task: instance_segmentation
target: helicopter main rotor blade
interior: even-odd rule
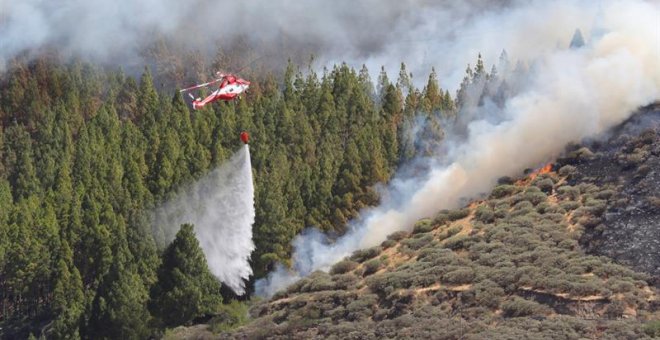
[[[197,89],[203,87],[205,87],[218,82],[222,80],[221,78],[219,79],[213,80],[213,81],[197,85],[187,88],[180,90],[180,92],[183,92],[192,90]]]

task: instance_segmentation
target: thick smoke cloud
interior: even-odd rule
[[[290,271],[280,267],[266,279],[257,283],[257,293],[268,296],[297,278],[317,269],[327,270],[331,265],[356,249],[377,245],[394,231],[408,229],[418,219],[431,216],[440,209],[460,206],[462,197],[475,197],[491,188],[499,176],[517,174],[524,168],[538,166],[555,158],[567,143],[598,135],[624,120],[637,108],[660,98],[660,9],[658,5],[639,1],[604,1],[601,5],[580,2],[532,3],[503,12],[485,14],[465,27],[465,32],[483,32],[483,37],[465,43],[457,41],[450,50],[457,55],[474,54],[480,49],[488,56],[505,47],[511,55],[527,60],[531,65],[525,87],[507,101],[501,111],[491,112],[489,106],[474,109],[479,111],[467,126],[467,136],[458,142],[447,141],[451,147],[446,155],[447,163],[431,160],[432,166],[427,175],[421,178],[402,178],[393,180],[388,197],[397,197],[396,202],[385,199],[382,205],[362,212],[363,219],[352,222],[350,233],[331,244],[316,232],[309,232],[295,240],[294,268]],[[590,29],[587,45],[579,49],[568,49],[572,33],[578,27]],[[501,117],[494,120],[488,118],[493,113]]]
[[[139,57],[145,48],[158,39],[163,38],[202,52],[215,52],[219,44],[227,43],[238,37],[245,38],[252,47],[277,54],[283,60],[295,53],[315,53],[321,62],[354,61],[357,65],[373,57],[373,69],[377,70],[382,63],[395,68],[402,59],[414,64],[426,63],[424,73],[430,70],[428,60],[422,56],[436,53],[436,49],[426,47],[459,37],[458,33],[465,21],[490,9],[501,8],[514,1],[464,1],[442,2],[425,0],[383,1],[378,0],[306,1],[284,0],[224,1],[204,0],[180,1],[169,0],[159,1],[154,0],[134,1],[69,0],[55,1],[30,0],[0,2],[0,65],[22,52],[37,53],[42,47],[54,47],[64,54],[90,58],[94,61],[124,65],[139,65],[142,61]],[[382,58],[391,54],[392,60]]]
[[[255,219],[254,192],[249,148],[246,144],[233,157],[216,169],[160,206],[155,213],[155,226],[160,236],[169,243],[173,238],[182,223],[194,223],[196,236],[205,255],[211,272],[222,282],[232,289],[236,294],[241,295],[245,292],[244,282],[253,273],[249,261],[250,255],[255,248],[252,238],[252,225]]]

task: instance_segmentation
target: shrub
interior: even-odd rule
[[[335,284],[332,280],[331,276],[324,272],[320,271],[316,271],[311,274],[305,279],[302,281],[305,281],[303,285],[300,289],[300,292],[315,292],[327,290],[334,290]]]
[[[595,216],[601,216],[605,211],[607,207],[606,201],[597,199],[592,199],[585,202],[585,206],[586,206],[588,211]]]
[[[486,205],[481,205],[476,209],[475,214],[475,218],[479,221],[483,222],[484,223],[490,223],[494,222],[495,214],[492,208]]]
[[[424,233],[430,232],[430,231],[434,230],[437,226],[438,225],[431,223],[433,222],[429,219],[422,219],[415,224],[413,228],[413,234]]]
[[[351,255],[350,259],[357,262],[361,263],[365,261],[366,260],[373,258],[377,256],[382,252],[382,248],[379,246],[378,246],[356,251]]]
[[[582,183],[577,186],[577,187],[580,193],[584,194],[587,193],[591,193],[595,192],[599,190],[599,187],[593,184],[589,183]]]
[[[449,218],[447,212],[443,211],[441,212],[440,212],[434,217],[433,224],[439,225],[443,225],[449,221]]]
[[[606,315],[610,318],[618,318],[622,316],[623,316],[625,309],[625,305],[623,302],[619,301],[614,301],[608,305],[605,311],[605,315]]]
[[[523,208],[521,209],[517,209],[508,214],[508,218],[512,218],[529,215],[530,213],[534,212],[533,208]]]
[[[507,196],[509,196],[519,191],[519,189],[517,186],[506,184],[502,185],[499,185],[495,187],[491,193],[490,197],[493,198],[501,198]]]
[[[236,300],[234,300],[230,303],[221,305],[216,316],[209,321],[210,328],[213,333],[217,333],[230,330],[241,326],[248,322],[248,309],[247,305]]]
[[[508,209],[502,208],[497,208],[499,209],[495,210],[494,215],[497,218],[503,218],[507,217],[508,213]]]
[[[497,182],[498,185],[510,185],[514,184],[514,180],[510,177],[508,176],[503,176],[498,179]]]
[[[409,236],[409,233],[406,231],[399,231],[393,233],[386,237],[389,240],[399,241]]]
[[[417,250],[427,245],[433,241],[433,236],[429,234],[427,234],[422,237],[412,238],[407,239],[402,241],[401,243],[409,248],[413,250]]]
[[[576,209],[580,207],[580,203],[575,201],[563,201],[565,202],[560,202],[559,205],[561,208],[567,211],[571,211]]]
[[[562,167],[561,167],[558,172],[560,176],[565,177],[570,177],[577,173],[577,168],[574,166],[570,165],[566,165]]]
[[[392,292],[397,289],[405,288],[409,288],[412,283],[413,278],[409,273],[391,272],[384,272],[371,276],[366,279],[366,283],[369,288],[375,293],[382,295],[388,295]]]
[[[379,259],[373,259],[364,263],[364,266],[362,276],[367,276],[372,274],[376,272],[380,269],[383,264],[383,262]]]
[[[650,337],[655,338],[659,338],[660,336],[660,320],[655,320],[647,322],[644,326],[644,332]]]
[[[544,218],[553,222],[558,223],[564,220],[564,214],[562,213],[549,213],[544,215]]]
[[[584,160],[591,160],[595,158],[595,154],[588,148],[586,147],[582,147],[577,150],[569,153],[566,157],[570,159],[578,162]]]
[[[553,179],[548,178],[547,178],[535,181],[534,185],[540,189],[542,191],[546,193],[551,193],[553,189],[554,183]]]
[[[578,188],[567,185],[566,186],[562,186],[557,189],[557,192],[562,199],[573,200],[577,200],[580,194],[580,192]]]
[[[633,291],[635,287],[633,283],[629,281],[616,280],[610,279],[608,281],[610,289],[615,293],[625,293]]]
[[[534,205],[538,205],[539,203],[544,202],[547,200],[547,195],[543,192],[531,192],[527,191],[529,192],[525,192],[524,196],[523,196],[525,200],[530,202]]]
[[[460,226],[455,226],[446,230],[447,236],[447,237],[451,237],[457,234],[462,231],[462,227]]]
[[[474,280],[475,274],[473,268],[460,268],[455,270],[454,270],[444,274],[442,277],[442,281],[452,284],[465,284],[470,283]]]
[[[347,313],[346,318],[349,321],[354,321],[369,318],[372,316],[377,307],[378,296],[374,294],[365,294],[360,296],[346,305],[346,309]]]
[[[455,236],[450,238],[446,240],[443,246],[448,249],[457,250],[463,248],[467,248],[468,244],[469,246],[470,237],[466,235],[457,235]]]
[[[505,303],[502,307],[504,316],[507,317],[513,317],[528,316],[548,313],[548,307],[539,304],[533,301],[526,300],[518,297],[514,297],[513,299]]]
[[[501,300],[505,293],[503,289],[494,282],[488,279],[484,279],[484,280],[474,285],[471,290],[474,291],[475,295],[476,302],[481,305],[492,308],[498,308],[500,304]]]
[[[381,243],[381,247],[384,249],[390,248],[396,245],[397,243],[397,241],[388,239],[389,240],[386,240]]]
[[[646,202],[648,205],[650,207],[654,209],[660,209],[660,197],[652,196],[646,198]]]
[[[611,198],[616,192],[613,190],[609,189],[605,189],[597,193],[595,196],[596,199],[601,199],[606,200]]]
[[[450,221],[454,221],[467,217],[471,211],[467,208],[465,208],[463,209],[450,210],[448,213],[448,217]]]
[[[358,266],[358,263],[349,259],[345,259],[333,265],[330,270],[330,274],[334,275],[339,274],[343,274],[353,270]]]
[[[335,289],[339,289],[344,290],[352,288],[357,282],[359,278],[352,273],[347,273],[345,274],[335,275],[332,277],[333,281],[335,284]]]

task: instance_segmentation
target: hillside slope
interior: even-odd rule
[[[578,149],[561,159],[561,163],[574,165],[577,170],[570,180],[571,184],[588,182],[601,186],[614,186],[616,193],[601,219],[592,221],[592,228],[588,228],[580,241],[587,251],[611,257],[638,270],[650,273],[656,286],[660,283],[660,105],[654,108],[650,107],[646,112],[634,116],[624,124],[615,130],[612,135],[606,142],[589,144],[589,149]]]
[[[463,209],[439,212],[434,218],[419,221],[411,232],[396,232],[379,246],[359,251],[333,266],[329,273],[316,272],[279,293],[270,300],[257,303],[250,310],[253,321],[231,333],[213,334],[199,326],[192,335],[188,329],[173,332],[175,336],[191,338],[319,338],[342,339],[419,338],[429,339],[574,338],[641,338],[658,335],[658,290],[652,283],[657,274],[656,249],[658,210],[656,205],[659,139],[657,111],[639,114],[614,132],[607,142],[593,143],[586,147],[570,147],[566,156],[559,159],[548,173],[535,173],[516,181],[504,177],[486,199],[474,202]],[[640,270],[636,272],[605,257],[586,254],[585,249],[612,256]]]

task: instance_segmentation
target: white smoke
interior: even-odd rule
[[[397,202],[386,199],[381,206],[363,211],[361,219],[352,223],[348,234],[331,244],[317,233],[306,233],[295,240],[294,267],[290,271],[280,267],[266,279],[257,282],[257,294],[269,296],[295,279],[317,269],[327,270],[331,265],[356,249],[377,245],[392,232],[409,228],[418,219],[431,216],[440,209],[458,207],[461,197],[470,197],[489,190],[500,176],[518,174],[522,169],[539,165],[555,158],[567,143],[599,134],[626,119],[637,108],[660,98],[660,10],[659,5],[641,1],[604,1],[598,5],[588,2],[563,1],[543,3],[532,2],[507,11],[485,14],[479,19],[464,26],[464,32],[482,32],[481,36],[466,43],[450,43],[446,52],[460,56],[475,55],[480,50],[487,56],[495,56],[503,47],[512,55],[531,62],[528,87],[506,101],[501,120],[487,120],[489,112],[480,112],[480,118],[469,123],[467,139],[450,150],[446,163],[434,166],[424,178],[394,179],[388,197],[397,197]],[[569,51],[568,46],[574,30],[579,27],[593,28],[585,47]]]
[[[171,240],[182,223],[194,223],[196,234],[207,260],[211,272],[238,295],[244,294],[245,288],[244,281],[253,273],[248,259],[255,248],[252,238],[252,225],[255,219],[254,192],[249,147],[246,145],[229,160],[203,178],[181,192],[157,209],[155,224],[165,232],[167,241]]]
[[[410,70],[427,73],[430,69],[429,59],[423,57],[443,50],[438,43],[461,37],[457,34],[468,19],[488,9],[499,8],[522,0],[504,0],[492,1],[478,0],[446,2],[419,0],[383,1],[379,0],[339,1],[255,0],[250,1],[206,0],[179,1],[175,0],[117,0],[113,1],[93,0],[62,0],[58,1],[26,0],[17,1],[1,0],[0,5],[0,70],[7,61],[23,52],[38,53],[42,47],[55,47],[61,54],[79,56],[107,63],[138,67],[145,62],[141,58],[145,48],[162,38],[195,51],[213,53],[220,47],[225,47],[236,38],[242,39],[252,47],[270,54],[266,60],[273,58],[275,52],[281,61],[302,52],[305,58],[313,52],[321,63],[336,61],[353,61],[359,65],[367,59],[371,70],[378,70],[382,64],[389,68],[397,67],[403,59],[422,67]],[[471,32],[473,38],[482,32]]]

